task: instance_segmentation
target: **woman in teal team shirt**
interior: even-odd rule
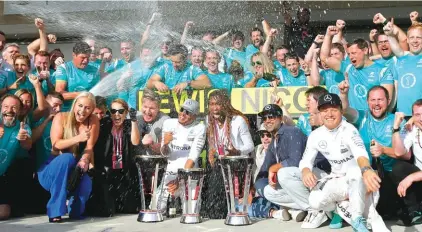
[[[253,72],[249,72],[249,71],[245,73],[245,77],[237,82],[238,87],[244,87],[248,88],[255,87],[262,87],[281,86],[280,78],[282,73],[278,71],[274,68],[273,62],[264,54],[260,52],[258,52],[251,56],[251,65],[253,68]]]
[[[221,73],[218,68],[218,64],[220,63],[221,59],[219,52],[214,50],[211,50],[206,52],[206,56],[205,61],[207,66],[207,70],[206,73],[211,83],[212,87],[212,88],[221,89],[226,89],[229,95],[230,95],[231,91],[234,86],[234,81],[232,75],[231,75],[227,73]]]
[[[14,67],[15,71],[7,72],[4,76],[0,78],[0,87],[1,85],[0,95],[7,93],[14,94],[17,90],[21,89],[25,89],[29,90],[33,94],[35,94],[35,88],[31,83],[27,75],[30,70],[30,59],[27,55],[17,54],[14,58]]]

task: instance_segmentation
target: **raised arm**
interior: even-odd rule
[[[51,120],[52,120],[54,115],[50,115],[37,127],[32,129],[32,143],[35,144],[42,135],[46,127]]]
[[[413,25],[419,23],[418,18],[419,16],[417,11],[414,11],[409,14],[410,20],[412,24]]]
[[[329,26],[326,33],[321,49],[321,55],[320,53],[321,60],[325,62],[327,66],[337,72],[339,72],[341,68],[341,61],[333,57],[330,57],[330,53],[332,41],[332,37],[336,34],[338,33],[338,28],[335,26]]]
[[[149,38],[151,27],[154,23],[161,15],[160,13],[154,12],[152,16],[147,25],[145,30],[141,36],[140,46],[142,47],[146,42]]]
[[[404,51],[401,46],[397,40],[397,39],[399,35],[399,28],[395,25],[394,24],[394,19],[392,18],[389,22],[385,24],[384,29],[383,27],[384,32],[388,37],[389,42],[392,50],[394,54],[398,57],[404,56],[405,55]]]
[[[411,156],[410,150],[407,148],[411,147],[413,142],[411,136],[412,138],[413,134],[414,133],[408,132],[404,135],[404,139],[402,138],[400,132],[402,131],[399,131],[392,134],[392,144],[394,151],[395,155],[401,159],[408,160],[410,160]],[[396,112],[395,114],[395,118],[393,126],[393,129],[399,129],[402,122],[403,122],[404,118],[404,114],[401,112]]]
[[[140,144],[141,138],[139,129],[136,114],[137,116],[137,112],[135,109],[131,108],[130,108],[129,112],[131,123],[131,143],[136,146]]]
[[[261,51],[263,54],[267,54],[270,50],[270,46],[272,43],[274,38],[277,33],[277,30],[275,29],[270,29],[270,30],[267,35],[266,40],[263,46],[262,47]]]
[[[214,45],[218,45],[219,44],[231,34],[231,31],[228,31],[224,33],[219,36],[212,41],[212,42]]]
[[[44,51],[48,51],[48,40],[47,36],[45,32],[45,25],[42,19],[38,18],[36,18],[35,21],[35,25],[37,28],[38,29],[40,38],[34,41],[30,44],[27,46],[28,54],[32,56],[32,57],[40,50]]]
[[[342,102],[343,114],[343,115],[349,122],[354,123],[358,120],[358,111],[353,108],[350,107],[348,99],[349,87],[349,81],[348,74],[346,73],[343,75],[345,76],[345,80],[341,82],[338,86],[340,93],[340,98]]]
[[[380,55],[380,53],[378,49],[377,44],[375,40],[375,37],[378,33],[377,29],[372,29],[369,34],[369,39],[373,53],[373,56]],[[372,58],[371,60],[373,60]]]
[[[321,78],[318,65],[317,58],[317,51],[320,49],[314,49],[314,53],[312,57],[311,64],[310,72],[309,85],[314,86],[319,86],[321,82]]]
[[[48,109],[47,108],[47,103],[44,96],[42,89],[42,86],[37,76],[33,75],[30,75],[29,78],[30,81],[33,85],[34,86],[36,95],[36,99],[38,104],[37,108],[33,111],[33,120],[36,121],[37,121],[42,118],[44,110]]]
[[[284,19],[284,24],[287,26],[291,26],[292,24],[291,8],[288,2],[286,1],[284,1],[283,4],[282,11]]]
[[[316,36],[312,44],[308,50],[306,55],[304,61],[308,63],[311,63],[312,61],[313,55],[314,57],[315,50],[319,48],[323,42],[325,36],[320,34]]]
[[[181,44],[185,44],[189,33],[189,30],[194,26],[194,22],[190,21],[189,21],[187,22],[186,22],[183,33],[181,37],[181,41],[180,42]]]
[[[332,43],[342,43],[345,48],[346,51],[347,47],[347,42],[344,36],[344,29],[346,25],[346,22],[344,20],[338,19],[336,22],[336,27],[338,28],[338,32],[333,38]]]

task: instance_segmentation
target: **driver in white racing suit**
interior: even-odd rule
[[[375,210],[373,193],[377,193],[380,186],[381,180],[375,171],[371,168],[366,149],[357,129],[351,124],[342,119],[342,102],[337,94],[328,93],[318,98],[318,108],[324,125],[313,131],[308,138],[307,145],[299,167],[302,173],[302,179],[305,186],[311,189],[309,200],[310,206],[316,210],[332,211],[337,208],[337,212],[353,227],[355,231],[364,232],[368,231],[365,218],[369,215],[370,221],[373,231],[390,231],[386,228],[382,219]],[[331,174],[319,180],[316,177],[312,172],[314,161],[318,151],[330,162],[332,170]]]

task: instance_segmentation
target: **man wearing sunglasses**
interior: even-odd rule
[[[179,111],[177,120],[174,118],[166,120],[163,125],[163,139],[161,145],[161,153],[168,156],[168,164],[166,168],[166,172],[162,184],[159,189],[159,195],[161,199],[157,199],[160,204],[160,209],[166,209],[167,200],[169,194],[178,196],[177,172],[181,168],[189,169],[194,167],[202,150],[205,143],[206,132],[205,125],[196,120],[199,113],[199,103],[192,99],[187,99],[183,104]]]
[[[263,120],[265,128],[271,135],[273,139],[269,146],[263,163],[257,178],[255,186],[257,191],[260,196],[264,197],[269,201],[283,207],[287,207],[292,209],[286,212],[284,220],[289,220],[293,217],[297,221],[303,221],[306,215],[305,208],[297,205],[280,185],[277,176],[277,174],[281,169],[289,167],[299,167],[299,162],[305,149],[307,137],[297,128],[283,124],[283,111],[277,104],[269,104],[264,107],[263,111],[258,114]]]

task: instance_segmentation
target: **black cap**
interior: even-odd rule
[[[325,105],[338,106],[342,107],[342,103],[338,95],[336,94],[331,93],[327,93],[319,97],[318,102],[318,110],[323,106]]]
[[[271,114],[275,116],[282,116],[283,114],[283,112],[279,105],[275,104],[268,104],[263,108],[262,112],[258,113],[258,116],[262,117],[268,114]]]

